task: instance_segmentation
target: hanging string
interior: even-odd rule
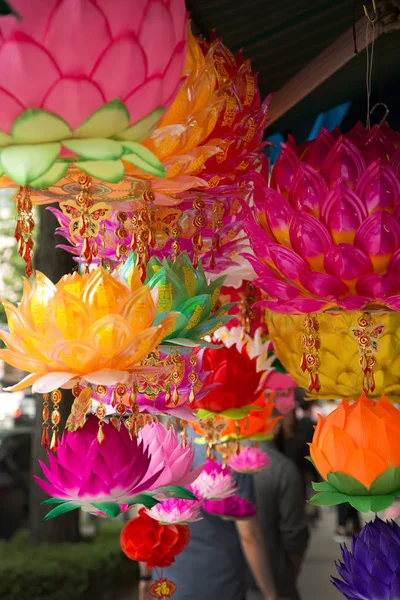
[[[366,125],[366,129],[370,131],[371,125],[370,119],[371,113],[370,111],[371,105],[372,77],[375,42],[375,25],[377,21],[377,9],[375,0],[372,0],[373,12],[371,17],[365,4],[363,7],[367,19],[366,34],[366,54],[367,58],[366,73],[367,108]],[[370,46],[371,43],[371,50]]]

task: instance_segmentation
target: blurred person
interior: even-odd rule
[[[301,600],[297,587],[297,580],[309,539],[309,534],[304,504],[302,482],[295,464],[278,449],[276,441],[279,436],[279,432],[282,427],[282,421],[275,426],[273,440],[260,443],[260,448],[268,454],[272,460],[268,467],[254,475],[256,493],[257,511],[262,533],[270,556],[271,565],[279,600]],[[257,600],[263,597],[255,592],[258,586],[252,577],[249,577],[249,600]]]
[[[170,567],[163,569],[163,576],[174,582],[177,587],[173,600],[246,600],[246,561],[261,591],[260,600],[278,600],[270,565],[270,561],[257,518],[253,517],[242,521],[228,521],[202,511],[203,520],[189,524],[191,537],[188,547],[178,556]],[[239,489],[238,494],[255,503],[254,481],[252,476],[233,474]],[[139,600],[151,600],[149,592],[152,580],[157,578],[141,566],[141,577],[139,589]],[[193,468],[205,461],[205,445],[193,444],[195,455]]]

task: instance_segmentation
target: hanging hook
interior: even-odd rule
[[[376,0],[372,0],[372,4],[373,12],[371,17],[370,15],[366,5],[363,5],[364,12],[366,17],[371,24],[375,24],[377,20],[378,15],[377,12]]]
[[[372,115],[378,107],[382,106],[385,110],[385,112],[380,122],[379,121],[379,126],[381,126],[387,119],[390,112],[389,108],[388,107],[385,103],[381,102],[379,102],[375,104],[370,111],[370,115]]]

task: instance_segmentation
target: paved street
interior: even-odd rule
[[[324,509],[323,516],[319,523],[318,528],[313,531],[310,545],[301,575],[299,584],[302,600],[338,600],[343,598],[330,582],[330,576],[336,572],[334,565],[334,561],[340,556],[340,545],[332,540],[332,533],[334,529],[335,517],[335,507]]]

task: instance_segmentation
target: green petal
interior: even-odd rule
[[[129,112],[120,99],[114,99],[101,107],[89,116],[73,133],[74,138],[108,138],[114,136],[128,127],[130,118]]]
[[[165,169],[160,161],[153,152],[136,142],[122,142],[125,149],[129,151],[128,153],[123,155],[123,160],[132,164],[144,172],[160,178],[165,178],[166,174]]]
[[[74,502],[70,501],[72,502],[68,502],[61,504],[49,512],[42,520],[42,522],[43,522],[61,515],[74,510],[78,508],[80,508],[81,504]]]
[[[12,137],[2,131],[0,131],[0,147],[4,147],[6,146],[13,145],[14,141],[13,141]]]
[[[185,499],[190,500],[198,500],[198,498],[190,491],[184,487],[180,486],[165,486],[167,487],[160,488],[155,491],[155,494],[164,494],[164,493],[173,498]]]
[[[68,138],[72,135],[72,131],[68,124],[61,118],[49,112],[38,109],[28,109],[14,121],[11,131],[11,135],[15,143],[20,144],[36,144],[60,141],[64,138]]]
[[[371,512],[371,497],[365,496],[349,496],[348,498],[348,502],[358,511],[366,513]]]
[[[312,497],[308,502],[312,504],[318,506],[329,506],[341,504],[348,501],[348,497],[344,494],[333,492],[319,492]]]
[[[60,498],[50,497],[50,498],[40,503],[43,505],[61,504],[65,503],[70,502],[72,501],[69,499]]]
[[[396,468],[390,468],[385,471],[376,478],[372,483],[369,490],[369,494],[378,496],[382,495],[386,495],[394,492],[400,488],[400,468],[398,467]]]
[[[117,141],[101,138],[91,138],[87,139],[80,139],[64,140],[62,143],[65,147],[79,156],[85,159],[92,160],[105,160],[103,161],[119,159],[123,153],[123,146]]]
[[[371,494],[366,487],[361,483],[353,477],[342,472],[337,471],[332,473],[328,473],[327,478],[329,483],[338,491],[342,493],[354,496],[366,496]]]
[[[9,178],[21,185],[25,185],[38,178],[49,170],[58,157],[60,152],[61,145],[58,143],[51,143],[39,145],[29,145],[11,146],[6,148],[1,151],[0,160],[2,167]]]
[[[371,511],[375,512],[376,513],[385,510],[391,506],[393,504],[394,500],[394,496],[390,495],[378,496],[380,495],[371,497],[371,501],[370,505]]]
[[[235,315],[223,317],[209,319],[189,331],[191,339],[197,339],[205,337],[213,333],[227,322],[229,322]]]
[[[108,516],[113,518],[118,516],[121,512],[121,510],[119,504],[115,502],[101,502],[97,503],[92,503],[92,506],[98,510],[108,515]]]
[[[314,490],[314,491],[321,492],[331,492],[335,493],[335,490],[328,482],[325,481],[321,482],[312,482],[312,486]]]
[[[165,110],[165,107],[160,107],[127,129],[112,137],[114,137],[119,140],[140,142],[147,138],[151,134]]]
[[[196,413],[196,417],[201,420],[204,420],[213,417],[215,413],[205,409],[199,409]]]
[[[76,166],[89,175],[103,181],[117,183],[124,177],[124,164],[119,160],[114,161],[79,161],[75,162]]]
[[[245,407],[242,407],[238,408],[234,408],[228,409],[217,414],[223,417],[230,418],[230,419],[239,420],[245,417],[249,414],[250,411]]]
[[[36,179],[30,182],[31,187],[39,189],[50,187],[62,179],[67,172],[70,166],[69,162],[56,162],[42,175]]]
[[[127,503],[130,506],[140,504],[146,507],[147,508],[151,508],[160,502],[150,494],[148,493],[141,493],[129,499]]]

